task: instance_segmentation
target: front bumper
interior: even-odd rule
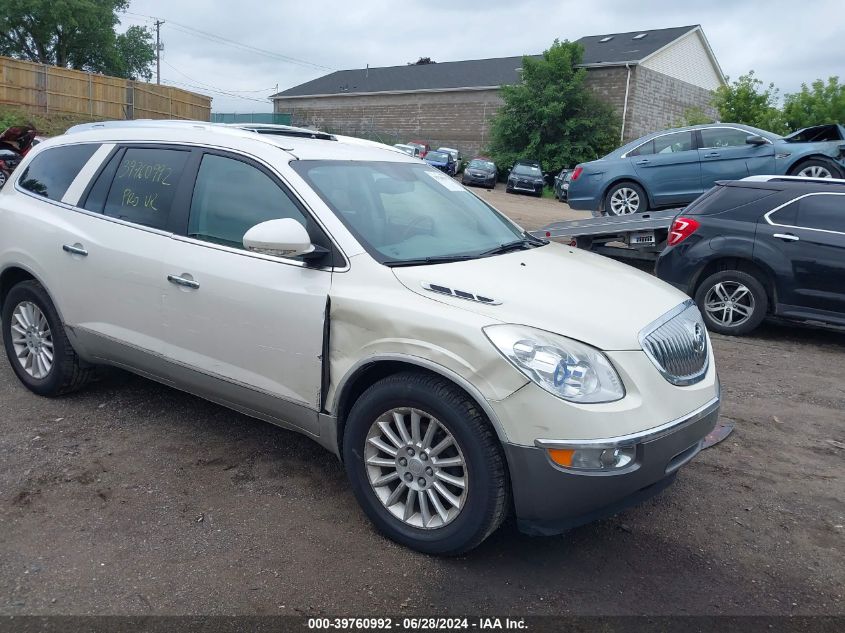
[[[488,186],[493,184],[497,181],[495,175],[484,176],[480,176],[469,174],[465,171],[462,180],[462,184],[473,185],[481,185]]]
[[[589,522],[615,514],[656,494],[672,483],[679,469],[700,451],[704,437],[714,428],[719,414],[720,400],[718,396],[704,406],[680,419],[640,433],[612,438],[567,441],[537,440],[534,447],[505,443],[504,447],[509,466],[519,530],[531,535],[552,535]],[[636,445],[636,459],[628,466],[618,471],[579,471],[560,467],[551,461],[546,449],[580,446],[610,447]]]

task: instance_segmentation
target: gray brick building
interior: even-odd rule
[[[375,138],[389,143],[419,139],[429,141],[431,145],[457,147],[467,154],[479,152],[489,140],[489,121],[501,104],[500,87],[520,82],[522,56],[338,71],[273,95],[274,112],[291,114],[293,125],[308,125],[337,133]],[[669,126],[691,108],[697,107],[714,116],[710,103],[712,92],[726,80],[700,26],[687,26],[658,30],[590,36],[577,40],[584,48],[583,66],[588,70],[587,85],[600,98],[613,106],[622,121],[619,138],[626,141]]]

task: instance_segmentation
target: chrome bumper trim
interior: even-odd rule
[[[536,439],[534,443],[537,447],[547,449],[569,449],[582,447],[595,448],[614,448],[652,441],[679,431],[718,411],[720,406],[720,394],[698,409],[687,415],[651,429],[627,435],[608,438],[573,440]]]

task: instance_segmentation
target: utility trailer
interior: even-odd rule
[[[622,216],[598,217],[575,220],[554,222],[530,234],[543,238],[571,238],[573,246],[612,257],[654,261],[666,245],[669,229],[680,209],[670,209]]]

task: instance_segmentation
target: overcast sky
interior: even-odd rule
[[[150,24],[150,16],[167,21],[161,30],[164,48],[161,71],[162,81],[213,96],[213,112],[271,112],[268,95],[339,69],[400,65],[426,55],[438,62],[540,53],[556,38],[573,40],[589,35],[701,24],[724,73],[733,79],[753,68],[759,77],[786,92],[800,90],[801,83],[838,74],[845,81],[845,17],[842,0],[787,1],[713,0],[702,2],[643,0],[458,0],[450,3],[439,0],[301,0],[297,2],[264,0],[133,0],[122,24]],[[263,54],[223,42],[220,37],[272,53]]]

